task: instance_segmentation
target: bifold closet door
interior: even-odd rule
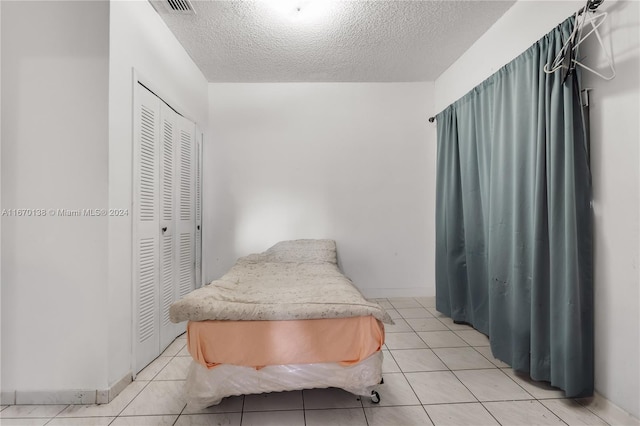
[[[139,84],[137,88],[134,121],[134,230],[134,293],[136,334],[134,338],[134,371],[138,372],[159,355],[175,338],[185,330],[185,323],[173,324],[169,318],[169,309],[172,303],[195,288],[196,266],[196,205],[199,201],[196,192],[196,163],[195,124],[177,113],[151,92]]]
[[[160,152],[158,143],[160,132],[160,103],[158,98],[146,89],[139,87],[136,94],[136,103],[134,107],[133,190],[133,276],[135,316],[134,369],[136,373],[156,357],[160,347],[159,332],[159,290],[160,258],[159,254],[160,240],[159,166]]]

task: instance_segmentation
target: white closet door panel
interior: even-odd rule
[[[174,240],[172,235],[163,235],[162,239],[161,254],[161,289],[162,293],[161,320],[161,327],[166,326],[170,324],[169,309],[174,300],[175,274],[173,265],[174,253]]]
[[[180,221],[192,221],[194,218],[194,191],[193,187],[194,183],[194,175],[193,171],[194,161],[194,140],[193,129],[183,128],[191,124],[182,122],[183,126],[180,130],[179,172],[179,211]]]
[[[176,230],[178,235],[178,245],[179,285],[177,289],[177,298],[181,297],[195,289],[195,177],[195,124],[182,117],[178,117],[179,130],[179,146],[177,154],[179,158],[177,162],[178,170],[177,177],[178,181],[177,200],[179,204]]]
[[[195,159],[195,242],[195,287],[198,288],[202,286],[202,203],[201,199],[202,195],[202,160],[203,138],[202,133],[199,133],[195,149],[196,158]]]
[[[179,281],[178,296],[183,297],[194,289],[194,247],[193,232],[180,233],[179,240]]]
[[[173,200],[174,196],[174,185],[175,139],[176,120],[175,113],[168,108],[165,104],[162,104],[162,122],[161,145],[161,165],[160,173],[161,179],[160,183],[161,189],[161,213],[163,224],[172,222],[174,215],[174,204]]]
[[[172,342],[178,333],[178,329],[170,321],[169,312],[171,304],[175,301],[176,275],[175,209],[175,204],[176,143],[178,131],[177,124],[178,115],[165,104],[161,102],[161,119],[160,148],[160,206],[161,226],[159,231],[161,240],[160,251],[161,255],[160,294],[161,299],[160,314],[160,353]]]
[[[159,258],[158,171],[159,153],[157,147],[160,117],[160,106],[158,98],[143,87],[138,87],[134,109],[134,140],[133,159],[134,163],[133,236],[134,259],[133,264],[134,301],[136,322],[134,349],[135,354],[134,365],[135,372],[139,371],[156,357],[159,345],[159,299],[157,290],[159,278]]]
[[[157,164],[157,155],[155,143],[157,132],[158,111],[150,104],[143,104],[139,106],[140,121],[139,126],[138,164],[139,168],[138,184],[139,194],[138,204],[139,214],[139,220],[142,222],[155,222],[157,219],[157,174],[156,170]]]
[[[156,337],[156,331],[157,324],[155,312],[156,308],[156,299],[155,294],[157,259],[156,241],[155,238],[143,238],[139,240],[138,252],[139,258],[139,272],[138,276],[139,280],[139,326],[138,330],[139,342],[143,344],[148,341],[153,342]]]

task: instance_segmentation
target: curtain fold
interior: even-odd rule
[[[436,308],[455,320],[469,323],[489,337],[494,356],[537,380],[543,380],[563,389],[569,397],[592,395],[593,390],[593,291],[591,186],[587,138],[580,102],[579,73],[571,74],[564,83],[562,73],[546,74],[542,67],[554,58],[573,29],[574,21],[571,17],[466,95],[437,115],[438,137],[436,223]]]

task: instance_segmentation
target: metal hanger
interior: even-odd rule
[[[545,64],[544,71],[550,74],[562,69],[563,75],[563,82],[572,74],[576,66],[580,66],[585,69],[606,80],[610,80],[614,78],[616,74],[612,59],[607,50],[598,29],[605,21],[608,15],[606,12],[596,13],[596,10],[604,0],[588,0],[585,6],[576,12],[574,29],[558,54],[550,64]],[[610,75],[604,75],[581,62],[577,59],[581,43],[592,34],[594,33],[607,60],[608,66],[611,72]],[[587,33],[583,35],[586,24],[591,24],[591,28]]]

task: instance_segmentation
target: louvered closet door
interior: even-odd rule
[[[178,115],[164,103],[160,101],[161,107],[160,156],[160,270],[160,350],[166,348],[174,339],[178,333],[178,327],[170,321],[169,312],[171,304],[175,301],[175,290],[177,285],[175,265],[177,261],[176,254],[175,222],[176,208],[175,198],[176,174],[176,152],[178,129],[177,123]]]
[[[196,155],[195,124],[177,113],[142,85],[137,86],[134,122],[134,186],[133,190],[134,250],[133,268],[135,318],[134,371],[138,372],[159,355],[177,336],[185,331],[185,323],[172,324],[168,315],[171,303],[195,289],[196,263],[196,211],[200,209],[199,200],[196,196]]]
[[[133,268],[135,319],[135,353],[134,366],[137,372],[158,356],[159,340],[159,296],[158,291],[159,269],[159,214],[158,185],[159,155],[158,144],[160,116],[160,104],[158,98],[144,88],[137,91],[137,101],[134,107],[134,147],[133,151],[134,171],[133,194]]]
[[[198,132],[197,141],[195,151],[196,156],[195,163],[195,238],[195,287],[198,288],[202,286],[202,205],[201,201],[202,187],[202,161],[203,139],[202,133]]]
[[[179,298],[187,294],[195,288],[195,174],[195,124],[182,117],[178,117],[178,143],[177,153],[178,159],[176,163],[177,169],[176,201],[178,205],[176,220],[177,255],[178,259],[177,269],[178,283],[176,297]]]

